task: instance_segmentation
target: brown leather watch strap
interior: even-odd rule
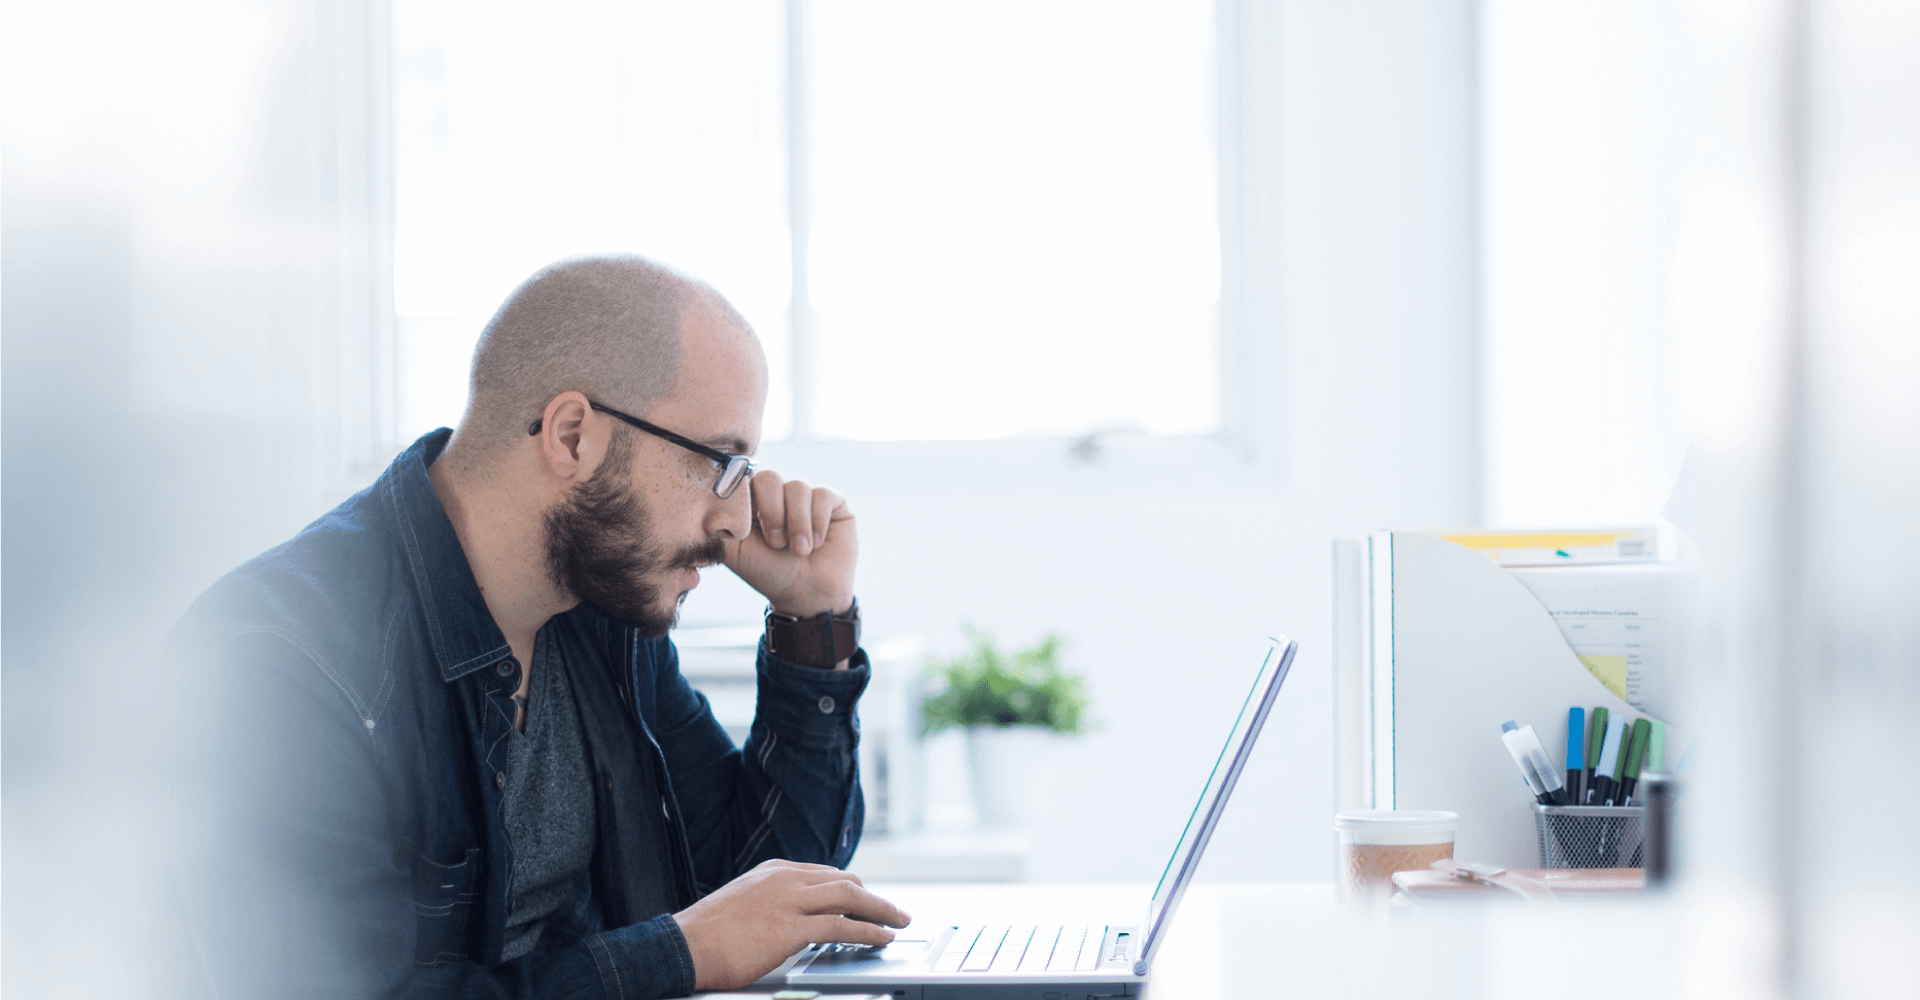
[[[831,670],[841,661],[849,659],[859,647],[860,631],[859,609],[856,600],[842,616],[827,612],[807,618],[783,615],[769,608],[766,617],[766,631],[770,652],[779,658],[805,666]]]

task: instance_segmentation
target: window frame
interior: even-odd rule
[[[1220,242],[1220,284],[1216,328],[1220,429],[1208,435],[1154,435],[1143,432],[1099,432],[1077,437],[1029,437],[970,440],[871,441],[819,438],[812,434],[811,303],[807,295],[811,222],[805,43],[807,0],[786,0],[785,112],[791,281],[788,308],[791,419],[789,437],[762,446],[761,462],[783,465],[816,480],[871,485],[963,477],[989,483],[1014,478],[1028,489],[1072,488],[1089,481],[1146,488],[1187,477],[1206,487],[1256,484],[1276,465],[1268,403],[1275,374],[1269,349],[1278,314],[1271,280],[1279,264],[1271,210],[1277,200],[1276,75],[1267,54],[1278,50],[1278,16],[1258,0],[1214,0],[1215,50],[1216,219]],[[402,372],[397,339],[389,335],[367,365],[382,430],[395,431]],[[393,242],[393,157],[384,157],[386,246]],[[380,123],[392,128],[392,74],[383,72],[370,82],[384,98]],[[384,254],[388,330],[399,322],[391,297],[393,254]],[[395,454],[411,442],[391,440],[388,453]],[[391,31],[376,40],[392,54]]]

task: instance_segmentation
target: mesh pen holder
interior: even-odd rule
[[[1643,867],[1645,852],[1645,808],[1641,806],[1561,806],[1534,804],[1534,810],[1542,868],[1604,868]]]

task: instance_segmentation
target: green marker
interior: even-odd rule
[[[1621,786],[1618,795],[1618,804],[1624,806],[1630,804],[1630,800],[1645,759],[1652,728],[1651,722],[1643,717],[1634,723],[1630,748]]]
[[[1608,709],[1601,707],[1595,707],[1590,714],[1590,725],[1587,736],[1585,779],[1586,796],[1584,800],[1586,804],[1599,804],[1595,801],[1596,795],[1595,772],[1599,764],[1602,747],[1607,726]]]
[[[1666,728],[1664,722],[1652,720],[1645,765],[1647,771],[1659,772],[1664,770]]]

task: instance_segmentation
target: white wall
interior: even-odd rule
[[[1267,199],[1278,248],[1256,290],[1277,320],[1260,330],[1266,460],[1236,476],[1199,463],[1171,475],[1065,467],[1046,475],[982,474],[968,467],[946,477],[892,474],[847,452],[768,448],[769,463],[838,486],[855,500],[862,531],[861,601],[870,636],[921,634],[942,654],[958,651],[965,622],[1022,645],[1053,629],[1067,638],[1066,665],[1089,674],[1097,731],[1066,746],[1057,765],[1070,777],[1040,830],[1032,877],[1044,880],[1146,880],[1157,878],[1256,668],[1263,637],[1283,630],[1301,641],[1300,659],[1211,851],[1202,877],[1217,879],[1331,879],[1330,541],[1388,525],[1469,525],[1478,519],[1473,4],[1298,2],[1283,5],[1269,70],[1278,112],[1268,139],[1278,158]],[[760,608],[746,594],[729,604],[720,592],[689,598],[687,616],[751,617]]]
[[[1693,128],[1700,121],[1697,57],[1683,5],[1654,0],[1596,5],[1489,0],[1482,4],[1485,455],[1488,523],[1516,527],[1648,522],[1662,511],[1686,451],[1691,418],[1682,402],[1674,329],[1673,272],[1686,203]]]

